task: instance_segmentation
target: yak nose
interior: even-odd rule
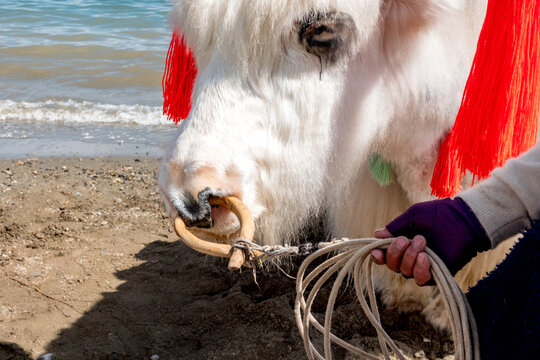
[[[197,194],[197,199],[195,199],[191,193],[187,192],[186,193],[183,201],[179,201],[174,204],[180,216],[185,223],[187,227],[209,228],[213,226],[213,221],[211,215],[211,207],[209,199],[212,195],[212,192],[210,188],[206,188]]]

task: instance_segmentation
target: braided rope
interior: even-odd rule
[[[282,245],[267,246],[259,245],[250,241],[240,238],[231,245],[233,249],[239,249],[245,252],[247,261],[252,261],[256,259],[264,259],[291,256],[306,256],[312,253],[318,249],[318,246],[310,243],[302,244],[298,246],[280,246]],[[254,254],[254,251],[258,251],[264,254],[258,256]]]
[[[337,295],[346,276],[352,273],[356,294],[365,313],[377,332],[384,359],[390,360],[389,347],[400,360],[406,359],[394,342],[385,331],[380,322],[380,317],[377,306],[372,276],[372,259],[370,255],[372,250],[377,248],[386,249],[394,239],[355,239],[337,242],[326,246],[307,257],[302,264],[298,272],[296,287],[295,317],[304,344],[308,359],[327,360],[332,359],[331,343],[332,342],[365,359],[379,360],[379,358],[360,349],[334,335],[331,331],[332,317]],[[427,247],[426,252],[430,260],[433,278],[439,289],[446,307],[450,314],[456,360],[480,360],[478,336],[473,314],[465,295],[459,287],[441,259]],[[337,272],[337,277],[333,285],[328,301],[323,326],[311,315],[311,309],[318,292],[327,280]],[[324,358],[312,343],[310,337],[310,330],[311,326],[324,335]],[[333,252],[340,252],[316,267],[312,272],[305,276],[307,268],[314,260]],[[308,292],[308,286],[318,277],[316,281]],[[363,274],[365,281],[364,287],[360,284]],[[369,303],[365,300],[364,289],[369,299]]]

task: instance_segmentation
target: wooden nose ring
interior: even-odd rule
[[[189,231],[187,229],[184,222],[180,217],[176,217],[174,223],[175,232],[186,245],[196,251],[209,255],[219,257],[230,258],[228,266],[229,270],[239,270],[246,261],[244,252],[240,249],[234,248],[229,244],[220,244],[202,240]],[[241,229],[240,232],[240,238],[252,242],[255,228],[253,218],[248,208],[236,197],[230,196],[219,198],[209,198],[210,205],[216,205],[223,206],[229,209],[236,215],[239,220]],[[255,256],[262,256],[262,252],[254,250]]]

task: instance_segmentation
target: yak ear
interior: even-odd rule
[[[440,17],[450,12],[464,7],[464,0],[389,0],[384,2],[382,11],[385,18],[386,24],[395,28],[406,31],[411,28],[421,28]]]
[[[306,51],[318,57],[323,64],[332,64],[349,52],[354,38],[356,34],[356,30],[354,22],[351,16],[347,14],[339,12],[329,12],[323,13],[313,12],[297,23],[298,29],[298,39]]]

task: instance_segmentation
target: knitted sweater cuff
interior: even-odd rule
[[[496,247],[499,243],[516,234],[526,228],[530,227],[531,223],[526,210],[521,201],[512,189],[503,182],[492,179],[488,179],[477,187],[461,192],[458,196],[466,202],[477,217],[479,221],[486,231],[492,243],[492,248]]]

